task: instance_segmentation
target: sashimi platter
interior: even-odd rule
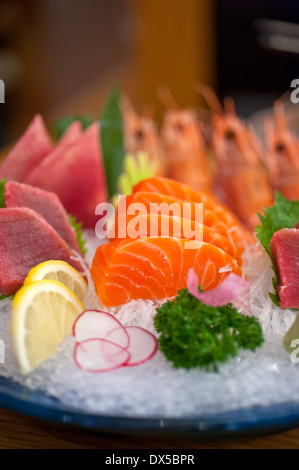
[[[155,431],[200,433],[299,424],[299,169],[298,164],[299,140],[288,128],[283,101],[273,103],[273,116],[265,122],[264,138],[261,142],[246,122],[237,116],[232,99],[227,99],[222,107],[212,90],[201,86],[210,108],[203,116],[198,110],[168,107],[160,125],[150,116],[138,113],[131,102],[116,89],[112,90],[99,116],[76,115],[61,118],[49,128],[40,114],[34,116],[21,136],[2,156],[0,168],[0,405],[52,420],[117,432]]]

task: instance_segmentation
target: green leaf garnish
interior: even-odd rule
[[[56,140],[59,140],[63,135],[67,129],[72,123],[76,121],[80,121],[82,125],[83,130],[85,130],[93,121],[93,120],[92,116],[88,115],[73,115],[71,116],[67,116],[55,121],[54,124],[54,135]]]
[[[270,248],[270,244],[274,233],[279,230],[285,228],[293,228],[299,220],[299,200],[291,201],[285,198],[278,192],[275,193],[275,202],[273,206],[266,208],[263,215],[258,214],[262,224],[256,227],[256,234],[268,254],[272,257]]]
[[[117,89],[113,89],[104,108],[100,121],[101,137],[101,142],[104,162],[105,166],[109,196],[111,198],[118,192],[118,179],[123,169],[124,151],[123,119],[119,101],[119,93]]]
[[[239,348],[254,350],[263,343],[264,339],[261,326],[255,317],[249,317],[240,313],[230,304],[220,307],[214,307],[206,305],[191,295],[187,289],[181,289],[174,301],[168,301],[159,308],[154,318],[154,324],[157,331],[160,335],[158,339],[160,349],[165,355],[167,359],[173,363],[174,367],[182,367],[188,369],[196,367],[202,367],[208,370],[218,371],[218,365],[237,355]]]
[[[70,222],[76,233],[77,239],[78,244],[81,251],[83,255],[86,253],[85,243],[86,243],[83,237],[82,223],[81,222],[77,222],[76,218],[73,216],[68,214],[68,217]]]
[[[5,204],[4,192],[5,188],[6,179],[4,177],[2,180],[1,178],[0,185],[0,208],[4,208]]]
[[[13,296],[11,295],[2,295],[0,291],[0,301],[6,298],[11,297]]]
[[[259,217],[261,221],[260,225],[256,227],[256,234],[265,250],[270,257],[273,263],[273,259],[270,247],[272,238],[275,232],[284,228],[293,228],[299,222],[299,200],[292,201],[285,198],[279,192],[275,192],[275,202],[273,206],[266,208],[263,215],[259,214]],[[275,292],[278,286],[278,274],[274,265],[274,263],[272,266],[274,273],[272,280],[274,291]],[[279,306],[279,297],[274,293],[269,293],[270,298],[276,306]]]

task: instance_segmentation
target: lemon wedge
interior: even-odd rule
[[[84,306],[77,296],[64,285],[56,280],[45,280],[35,281],[20,288],[15,295],[12,301],[11,326],[12,341],[14,350],[19,366],[21,373],[26,374],[30,372],[46,359],[56,352],[57,345],[68,335],[71,334],[74,322],[80,313],[84,310]]]
[[[24,282],[24,285],[27,285],[33,282],[46,279],[59,281],[72,291],[79,299],[81,301],[83,301],[87,291],[88,287],[87,283],[78,271],[68,264],[67,262],[59,260],[51,260],[40,263],[36,266],[30,270]]]

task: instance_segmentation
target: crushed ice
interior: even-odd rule
[[[153,417],[189,417],[222,412],[255,406],[267,406],[291,401],[299,403],[299,365],[291,363],[290,356],[283,348],[282,337],[294,320],[295,313],[287,310],[283,311],[273,305],[268,295],[272,290],[272,271],[270,259],[258,244],[245,253],[245,266],[244,271],[251,284],[250,295],[251,313],[258,317],[265,335],[265,343],[255,352],[240,350],[239,355],[221,366],[218,373],[206,372],[200,369],[186,370],[173,368],[160,351],[147,363],[131,368],[126,368],[99,374],[88,373],[77,368],[72,358],[74,343],[74,338],[68,336],[59,347],[57,353],[42,364],[34,371],[26,376],[20,376],[12,348],[10,333],[10,301],[6,299],[0,302],[0,339],[5,343],[5,363],[0,365],[0,375],[23,385],[28,388],[56,398],[63,404],[81,411],[110,416]],[[153,321],[155,310],[163,301],[138,300],[121,307],[106,310],[114,314],[125,325],[139,325],[154,332]],[[103,309],[96,295],[88,270],[85,271],[90,285],[85,301],[85,307]],[[99,241],[89,235],[87,239],[87,260],[90,262]]]

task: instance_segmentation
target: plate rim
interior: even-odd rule
[[[58,424],[69,425],[86,430],[114,433],[129,434],[143,433],[148,434],[165,434],[207,436],[222,436],[227,434],[268,433],[285,430],[299,426],[299,402],[287,402],[265,406],[262,405],[226,411],[225,412],[186,417],[136,417],[113,415],[104,415],[68,406],[57,399],[37,391],[33,391],[26,387],[5,377],[0,377],[0,406],[24,415],[44,420]]]

